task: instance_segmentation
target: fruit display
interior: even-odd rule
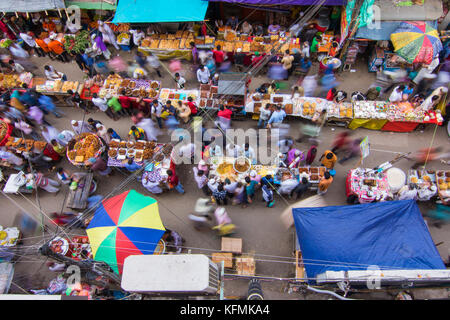
[[[82,165],[86,161],[91,158],[95,158],[99,157],[104,148],[100,139],[97,135],[90,133],[82,133],[74,138],[72,143],[69,144],[67,150],[67,156],[70,162],[75,165]]]
[[[1,87],[6,88],[17,88],[21,87],[22,83],[22,82],[19,77],[19,75],[14,74],[10,75],[8,74],[4,74],[0,73],[0,83]]]
[[[70,35],[65,35],[64,38],[64,47],[67,52],[76,54],[80,53],[86,49],[91,45],[90,40],[90,35],[88,31],[84,30],[83,30],[78,33],[78,34],[74,36]]]

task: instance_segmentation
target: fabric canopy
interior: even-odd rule
[[[302,253],[307,277],[312,278],[327,271],[365,270],[372,265],[376,265],[382,270],[409,269],[445,269],[445,266],[433,241],[417,205],[414,200],[405,200],[347,206],[336,206],[309,208],[293,208],[293,215],[298,239]]]
[[[319,4],[321,0],[208,0],[211,2],[226,2],[236,4],[245,4],[266,5],[312,5]],[[325,0],[324,5],[345,5],[345,0]]]
[[[35,12],[47,10],[60,9],[64,9],[65,5],[63,0],[0,0],[0,12]]]
[[[98,10],[115,10],[116,8],[116,0],[67,0],[65,1],[67,6],[68,7],[74,5],[80,7],[81,9]]]
[[[356,38],[373,40],[377,41],[386,40],[390,41],[391,34],[395,32],[399,27],[402,21],[381,21],[379,28],[374,28],[370,29],[368,26],[360,27],[357,31],[355,37]],[[428,24],[434,28],[437,28],[437,21],[427,21]]]
[[[150,2],[147,0],[119,0],[114,18],[111,22],[116,23],[145,23],[168,22],[202,21],[204,19],[208,5],[208,1],[200,0],[153,0]]]

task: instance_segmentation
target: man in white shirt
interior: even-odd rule
[[[155,117],[157,121],[159,128],[162,129],[162,120],[161,116],[163,108],[163,104],[156,99],[152,101],[152,113]]]
[[[226,156],[231,157],[235,157],[235,158],[239,156],[241,152],[241,148],[233,143],[230,143],[226,145]]]
[[[395,87],[391,94],[389,98],[389,101],[393,103],[395,102],[399,102],[402,100],[403,92],[405,88],[404,84],[399,86]]]
[[[87,122],[72,120],[71,123],[72,127],[74,132],[78,135],[82,133],[87,133],[91,132],[89,128],[89,126]]]
[[[252,162],[252,164],[256,164],[256,156],[255,152],[253,148],[249,146],[249,143],[245,143],[241,149],[242,150],[241,154],[245,157],[251,160]]]
[[[184,89],[185,87],[186,80],[178,73],[175,73],[175,81],[177,84],[178,89]]]
[[[178,156],[183,159],[185,159],[183,163],[186,163],[187,160],[192,162],[187,162],[189,164],[193,163],[193,156],[194,158],[196,148],[194,143],[189,143],[180,147],[178,152]]]
[[[16,73],[20,74],[21,73],[25,71],[24,67],[20,64],[13,61],[14,60],[9,60],[9,63]]]
[[[233,196],[235,191],[237,188],[238,182],[232,182],[227,178],[226,180],[225,178],[224,190],[231,196]]]
[[[270,108],[269,110],[270,104],[267,103],[264,107],[260,109],[260,112],[258,124],[258,128],[266,127],[269,119],[270,119],[271,113]]]
[[[44,65],[44,71],[46,76],[48,80],[64,80],[64,76],[65,76],[63,73],[57,72],[53,66],[46,65],[45,67]]]
[[[136,47],[140,46],[142,39],[146,38],[145,37],[145,33],[142,30],[138,29],[136,30],[130,30],[130,32],[133,36],[133,42]]]
[[[94,105],[98,107],[101,111],[105,112],[108,108],[107,102],[106,98],[102,98],[98,97],[97,93],[94,93],[93,96],[92,100],[91,100]]]
[[[278,142],[279,152],[283,154],[287,154],[291,148],[294,144],[293,140],[289,138],[288,138],[281,140]]]
[[[209,82],[210,74],[209,70],[206,66],[200,65],[199,69],[197,71],[197,78],[199,83],[204,84],[208,84]]]
[[[147,61],[151,68],[153,68],[156,73],[157,73],[159,77],[162,77],[160,70],[160,66],[161,66],[160,62],[158,58],[152,54],[151,54],[147,57]]]
[[[297,180],[298,179],[288,179],[286,180],[281,182],[280,187],[278,190],[279,193],[283,195],[290,195],[291,193],[296,187],[299,183]]]

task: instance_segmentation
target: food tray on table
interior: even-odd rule
[[[407,178],[408,183],[414,183],[419,185],[419,186],[426,182],[428,182],[432,184],[436,184],[436,172],[433,170],[427,170],[423,172],[421,171],[423,170],[409,170],[408,173],[408,180]]]
[[[339,118],[353,118],[353,107],[352,103],[348,102],[332,103],[331,101],[328,106],[327,115],[328,118],[332,117]]]
[[[141,165],[144,161],[152,158],[154,154],[155,154],[165,146],[172,146],[167,144],[157,144],[156,142],[141,140],[135,141],[121,141],[117,139],[112,139],[109,145],[108,158],[108,166],[120,167],[124,167],[123,160],[127,159],[134,159],[135,163]],[[164,159],[165,154],[162,154]]]
[[[300,98],[295,99],[294,113],[297,113],[303,117],[308,119],[312,119],[316,113],[318,113],[323,110],[327,110],[328,108],[329,101],[319,98],[300,97]]]
[[[439,195],[440,193],[441,198],[450,198],[450,171],[438,170],[436,173],[436,184],[438,189]]]
[[[52,251],[59,254],[64,255],[68,252],[69,248],[69,243],[67,239],[60,237],[56,237],[50,241],[49,246]]]
[[[77,166],[84,165],[84,162],[91,158],[98,158],[105,149],[100,139],[97,135],[90,133],[82,133],[74,138],[74,142],[68,145],[66,154],[68,159],[72,164]]]
[[[168,100],[171,100],[172,104],[172,105],[176,107],[178,103],[176,102],[181,101],[187,101],[188,97],[191,97],[194,102],[196,102],[199,96],[199,91],[197,90],[172,89],[168,88],[163,88],[160,92],[159,99],[160,99],[162,103],[164,103]]]
[[[388,116],[388,109],[389,103],[382,101],[353,101],[353,106],[354,118],[359,119],[386,119]]]

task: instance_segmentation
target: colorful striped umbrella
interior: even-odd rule
[[[396,53],[410,63],[421,63],[430,64],[432,60],[436,57],[443,48],[437,30],[433,28],[425,22],[416,22],[410,21],[408,22],[401,22],[398,29],[393,33],[391,35],[391,39]]]
[[[105,261],[117,273],[122,274],[124,259],[130,255],[153,254],[155,249],[165,230],[159,215],[158,205],[156,200],[150,197],[142,195],[134,190],[130,190],[119,195],[103,201],[95,213],[92,220],[87,228],[87,232],[89,239],[94,259],[98,261]]]

